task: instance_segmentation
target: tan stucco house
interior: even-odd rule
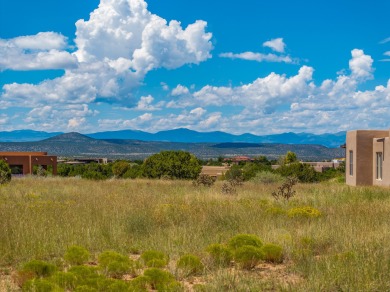
[[[353,186],[362,185],[369,185],[390,186],[390,130],[355,130],[347,132],[346,141],[346,183]]]

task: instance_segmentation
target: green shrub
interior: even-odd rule
[[[246,181],[250,180],[257,176],[259,173],[264,172],[270,172],[271,170],[271,166],[261,163],[247,163],[243,166],[242,171],[243,179]]]
[[[143,275],[139,276],[130,281],[129,286],[129,291],[135,291],[133,292],[144,291],[148,291],[147,287],[149,283],[150,279],[147,277]]]
[[[227,246],[220,244],[212,244],[208,246],[206,250],[210,255],[214,263],[215,264],[219,266],[225,266],[229,265],[233,257],[233,253],[232,252]]]
[[[264,244],[261,249],[263,253],[263,260],[267,262],[277,263],[281,263],[283,260],[283,249],[281,246],[273,244]]]
[[[263,245],[263,243],[260,238],[259,239],[256,235],[246,234],[238,234],[230,239],[229,244],[228,242],[229,247],[234,248],[232,249],[237,249],[243,246],[251,246],[259,248]]]
[[[304,183],[317,182],[318,180],[318,175],[312,166],[310,165],[298,162],[294,162],[294,163],[283,165],[276,170],[276,173],[278,173],[285,177],[294,177],[298,178],[299,181]]]
[[[321,216],[322,215],[320,211],[317,209],[309,206],[306,206],[302,207],[296,207],[289,210],[288,209],[287,215],[292,218],[296,217],[307,218],[316,218]]]
[[[283,181],[284,179],[280,174],[269,171],[264,171],[257,173],[251,180],[251,182],[262,184],[268,184],[279,183]]]
[[[215,178],[210,176],[211,175],[204,174],[200,174],[198,178],[194,181],[193,180],[193,185],[196,186],[201,186],[210,187],[214,184],[216,179]]]
[[[68,291],[69,290],[73,290],[76,286],[77,282],[77,278],[73,273],[67,272],[60,272],[62,271],[54,273],[50,278],[49,278],[51,282]]]
[[[261,248],[249,245],[243,245],[245,246],[241,246],[235,250],[234,257],[235,261],[241,268],[246,269],[251,269],[255,267],[256,265],[260,263],[264,256],[264,254]]]
[[[29,292],[64,292],[64,290],[62,289],[57,285],[51,282],[46,279],[33,279],[28,281],[22,286],[22,291]]]
[[[87,285],[81,285],[83,286],[78,286],[75,290],[75,292],[98,292],[98,290],[96,288],[90,287]]]
[[[143,175],[148,178],[157,178],[168,177],[172,179],[193,179],[197,178],[201,171],[201,166],[197,158],[193,155],[188,152],[182,151],[162,151],[161,153],[155,154],[151,156],[145,160],[142,166]]]
[[[133,261],[127,257],[116,252],[112,251],[106,251],[102,253],[98,256],[99,267],[100,265],[106,274],[111,277],[118,278],[129,272],[134,273],[134,268],[135,266]]]
[[[180,257],[176,264],[177,268],[183,272],[185,276],[200,274],[204,271],[204,266],[199,257],[198,257],[194,255],[188,254]]]
[[[0,160],[0,185],[3,184],[9,183],[11,180],[11,170],[7,163],[3,160]]]
[[[165,287],[170,286],[168,285],[174,281],[175,281],[174,276],[170,273],[166,271],[156,268],[150,268],[144,271],[144,276],[147,277],[148,281],[152,288],[153,289],[161,290]]]
[[[123,177],[125,173],[129,170],[131,166],[129,162],[125,161],[117,160],[119,161],[115,161],[112,166],[112,171],[115,177],[119,178]]]
[[[146,266],[151,267],[157,267],[155,268],[167,266],[166,265],[168,264],[169,258],[167,255],[162,252],[154,250],[150,250],[142,253],[140,258],[141,260]]]
[[[69,264],[74,265],[81,265],[88,261],[90,254],[84,247],[78,246],[72,246],[68,248],[64,256],[64,258]]]
[[[57,269],[55,265],[43,261],[37,260],[33,260],[24,264],[21,271],[26,272],[30,272],[36,277],[47,277],[52,275]]]
[[[288,200],[294,196],[295,196],[296,191],[292,188],[297,184],[298,180],[296,177],[287,177],[287,178],[280,187],[279,187],[277,191],[272,192],[272,196],[277,200],[282,199]]]
[[[87,278],[91,276],[99,274],[98,273],[98,268],[94,267],[84,266],[73,266],[67,271],[73,274],[79,279]]]
[[[130,284],[128,282],[120,280],[117,280],[115,281],[107,287],[107,292],[118,292],[129,291],[130,289]]]
[[[146,264],[147,267],[162,268],[166,267],[167,265],[167,261],[159,259],[153,259],[149,261]]]
[[[233,165],[225,174],[224,176],[226,180],[234,180],[236,179],[243,180],[243,175],[241,167],[238,165]]]

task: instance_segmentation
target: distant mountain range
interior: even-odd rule
[[[0,142],[0,151],[42,151],[62,157],[106,157],[112,159],[142,159],[163,150],[181,150],[190,152],[202,159],[216,158],[220,156],[227,157],[231,157],[237,155],[243,155],[252,157],[262,155],[272,159],[276,159],[288,151],[292,151],[296,153],[299,159],[309,161],[320,161],[335,158],[344,157],[344,149],[338,148],[329,148],[321,145],[266,143],[226,142],[220,143],[195,143],[152,141],[131,140],[123,139],[96,139],[77,133],[67,133],[55,136],[39,141],[17,142]]]
[[[135,130],[110,131],[85,134],[88,137],[101,140],[136,140],[162,142],[191,143],[270,143],[293,144],[313,144],[322,145],[331,148],[336,148],[345,143],[346,132],[342,132],[331,134],[321,134],[319,135],[307,133],[285,133],[279,134],[258,136],[248,133],[240,135],[235,135],[219,131],[211,132],[199,132],[187,129],[181,128],[167,131],[162,131],[155,133],[151,133]],[[17,130],[19,131],[0,132],[0,142],[24,142],[39,141],[63,134],[62,132],[48,132],[28,130]]]

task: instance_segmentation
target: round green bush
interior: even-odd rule
[[[133,261],[129,258],[123,255],[113,251],[105,251],[98,256],[99,265],[109,277],[118,278],[128,273],[134,273],[134,268],[135,266]]]
[[[60,287],[68,291],[69,290],[74,290],[77,284],[77,278],[73,273],[67,272],[61,272],[61,271],[53,274],[49,279],[52,283],[54,283]]]
[[[283,260],[283,249],[281,246],[273,244],[264,244],[261,249],[264,255],[263,260],[267,262],[277,263],[281,263]]]
[[[298,207],[290,209],[287,213],[288,216],[292,218],[298,217],[305,218],[316,218],[321,216],[322,215],[320,211],[317,209],[309,206],[306,206],[302,207]]]
[[[239,234],[230,239],[230,240],[228,244],[232,249],[237,249],[244,246],[251,246],[260,248],[263,244],[263,243],[260,238],[259,239],[256,235],[248,234]]]
[[[117,280],[108,286],[107,291],[112,292],[116,292],[131,291],[130,288],[130,284],[128,282],[121,280]]]
[[[148,261],[146,264],[147,267],[162,268],[166,267],[167,265],[167,261],[159,259],[155,259]]]
[[[174,276],[170,273],[166,271],[156,268],[150,268],[144,271],[144,276],[147,277],[148,281],[152,288],[153,289],[161,290],[162,289],[167,286],[172,282],[175,281]]]
[[[154,250],[150,250],[142,253],[140,258],[141,260],[146,266],[151,267],[163,267],[167,265],[169,260],[169,257],[165,254],[162,252]]]
[[[30,272],[36,276],[37,277],[47,277],[52,275],[57,269],[55,265],[39,260],[33,260],[24,264],[21,271],[26,272]]]
[[[227,246],[220,244],[212,244],[207,247],[206,251],[208,252],[212,259],[214,263],[215,264],[219,266],[225,266],[229,265],[233,257],[233,253],[232,252]]]
[[[264,254],[261,248],[253,246],[246,245],[240,247],[235,250],[234,257],[235,261],[241,268],[246,269],[250,269],[254,268],[257,264],[259,264],[264,257]]]
[[[22,286],[22,291],[29,292],[63,292],[64,290],[54,283],[51,282],[46,279],[33,279],[28,281]]]
[[[11,170],[7,163],[3,160],[0,160],[0,185],[3,184],[9,183],[11,180]]]
[[[90,287],[87,285],[83,285],[78,287],[73,291],[78,292],[97,292],[98,290],[96,288]]]
[[[85,278],[89,277],[93,275],[97,275],[98,274],[98,270],[96,267],[82,266],[73,266],[67,271],[73,274],[79,279]]]
[[[64,256],[64,258],[69,264],[74,265],[81,265],[88,261],[90,254],[84,247],[78,246],[70,246],[67,250]]]
[[[204,266],[199,257],[198,257],[194,255],[188,254],[180,257],[176,265],[179,270],[183,271],[186,276],[200,274],[204,271]]]
[[[148,285],[150,280],[149,278],[143,275],[142,275],[135,278],[129,282],[129,291],[148,291],[147,288]]]

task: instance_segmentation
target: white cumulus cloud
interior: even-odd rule
[[[296,62],[289,56],[281,56],[273,54],[266,54],[250,52],[239,53],[237,54],[230,52],[226,53],[223,53],[219,54],[220,57],[234,59],[239,59],[255,61],[260,62],[266,61],[267,62],[277,62],[292,63]]]
[[[275,51],[280,53],[284,53],[285,49],[285,45],[286,46],[283,40],[283,38],[277,38],[269,41],[264,42],[263,45],[264,47],[268,47]]]
[[[67,38],[59,34],[52,32],[48,32],[44,33],[39,33],[36,35],[19,37],[11,39],[0,39],[0,72],[7,69],[14,70],[34,70],[57,69],[67,69],[77,67],[77,58],[68,52],[61,50],[67,47]]]
[[[92,102],[98,100],[120,102],[126,105],[137,105],[132,94],[135,87],[139,86],[148,72],[161,67],[171,69],[177,68],[186,64],[197,64],[211,57],[210,53],[213,47],[211,42],[212,34],[205,31],[207,23],[200,20],[183,28],[177,20],[168,21],[148,11],[146,2],[142,0],[101,0],[99,7],[92,12],[89,20],[80,20],[76,22],[76,50],[71,56],[68,52],[57,50],[64,47],[64,38],[57,34],[50,33],[55,39],[51,42],[45,39],[50,35],[40,34],[34,37],[26,37],[14,40],[11,44],[18,43],[20,47],[13,48],[8,41],[2,41],[0,45],[6,56],[12,55],[17,49],[22,51],[26,48],[47,49],[44,54],[28,55],[32,60],[18,67],[10,65],[12,58],[6,58],[5,64],[0,63],[0,68],[19,69],[45,69],[62,67],[66,71],[64,76],[51,80],[44,81],[37,85],[29,84],[8,84],[3,87],[2,98],[7,99],[31,99],[46,102],[55,100],[67,102]],[[38,45],[41,39],[45,40],[41,46]],[[77,67],[73,66],[77,57]],[[42,63],[53,64],[47,67]],[[21,56],[20,52],[15,55]]]
[[[372,67],[373,60],[370,55],[365,55],[363,50],[358,49],[354,49],[351,53],[352,54],[352,58],[349,62],[349,66],[353,77],[361,79],[372,79],[373,77],[372,73],[374,71]]]

